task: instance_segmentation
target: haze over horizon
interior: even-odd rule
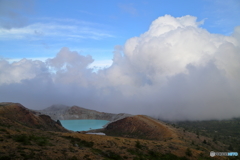
[[[86,2],[48,1],[20,1],[14,0],[12,4],[4,0],[0,4],[4,10],[0,11],[0,57],[0,102],[18,102],[31,109],[43,109],[53,104],[76,105],[86,108],[100,111],[117,113],[146,114],[168,120],[191,120],[224,119],[240,116],[240,4],[238,0],[222,1],[200,1],[196,4],[190,1],[185,2],[178,11],[173,10],[178,6],[162,1],[158,5],[168,7],[169,11],[163,7],[161,11],[154,7],[157,2],[153,1],[148,2],[124,1],[112,2],[102,8],[92,6]],[[49,2],[60,10],[53,12],[42,10]],[[27,6],[22,4],[28,4],[29,10],[25,11]],[[80,8],[74,8],[77,2]],[[189,2],[189,7],[183,6]],[[96,5],[101,2],[94,1]],[[200,7],[195,10],[196,5]]]

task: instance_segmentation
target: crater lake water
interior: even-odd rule
[[[78,120],[60,120],[61,123],[63,127],[69,130],[74,131],[87,131],[93,129],[97,129],[104,128],[102,127],[110,121],[104,120],[87,119],[80,119]]]

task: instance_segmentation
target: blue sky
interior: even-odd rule
[[[84,55],[91,55],[95,61],[99,61],[98,65],[110,64],[113,54],[114,46],[119,45],[124,45],[127,39],[140,35],[147,31],[152,21],[161,16],[168,14],[174,17],[181,17],[187,15],[196,16],[198,21],[204,20],[204,24],[200,27],[207,29],[211,33],[230,35],[236,26],[240,24],[240,1],[236,0],[230,0],[226,1],[222,0],[152,0],[148,1],[144,0],[90,0],[86,1],[82,0],[27,0],[23,1],[11,0],[3,0],[1,5],[0,18],[0,56],[4,58],[18,59],[25,58],[31,58],[44,59],[50,57],[54,57],[62,47],[68,47],[72,50]]]

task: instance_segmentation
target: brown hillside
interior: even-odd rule
[[[34,128],[51,131],[64,131],[66,132],[67,130],[58,124],[49,117],[50,116],[39,114],[26,108],[25,107],[18,103],[0,103],[0,117],[2,122],[4,118],[6,122],[6,119],[9,123],[9,121],[21,124],[22,125],[29,127]]]
[[[160,140],[172,139],[172,138],[176,137],[176,135],[173,129],[163,123],[160,122],[146,116],[140,115],[136,115],[138,116],[127,117],[123,119],[111,123],[105,128],[104,132],[108,135],[120,136],[124,137],[139,138],[143,139]]]
[[[109,125],[111,129],[105,130],[111,133],[118,132],[125,135],[127,137],[135,137],[133,138],[129,138],[105,136],[98,135],[82,134],[74,132],[68,132],[58,125],[47,116],[36,113],[24,107],[20,104],[12,103],[0,103],[0,160],[4,159],[5,160],[12,159],[16,160],[29,159],[39,159],[43,160],[48,159],[55,159],[64,160],[68,159],[77,160],[88,160],[103,159],[126,160],[141,159],[152,160],[156,159],[193,160],[204,159],[209,158],[209,152],[212,150],[224,151],[207,144],[201,144],[204,137],[200,136],[199,141],[193,138],[197,135],[178,131],[178,129],[169,126],[163,123],[145,116],[137,116],[131,117],[114,122]],[[148,139],[160,139],[158,140],[134,139],[140,136],[139,135]],[[227,159],[223,157],[214,157],[213,159]],[[212,143],[209,138],[205,140]],[[195,144],[190,144],[193,139]]]

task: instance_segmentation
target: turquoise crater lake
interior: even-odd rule
[[[74,131],[87,131],[93,129],[98,129],[103,128],[103,126],[107,124],[110,121],[104,120],[87,119],[79,119],[81,120],[77,119],[79,120],[60,120],[61,123],[63,127],[69,130]]]

